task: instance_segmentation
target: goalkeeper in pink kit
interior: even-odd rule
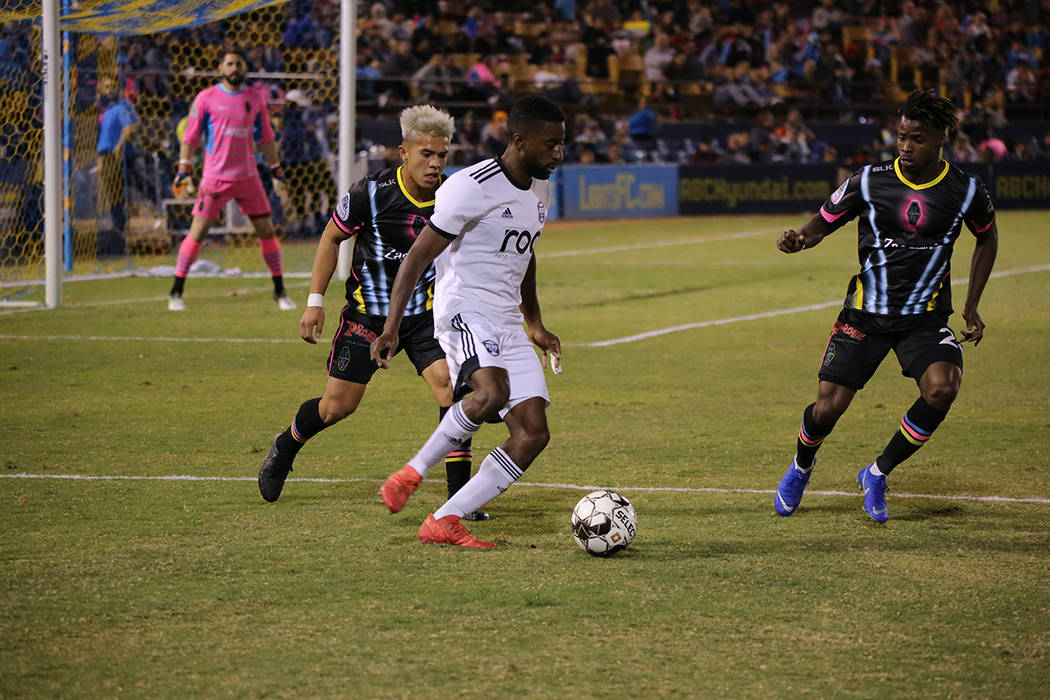
[[[251,222],[274,285],[274,299],[281,310],[294,310],[296,305],[285,293],[280,247],[270,218],[271,209],[255,163],[255,143],[259,144],[269,164],[276,194],[283,195],[283,175],[274,134],[268,115],[265,97],[244,87],[247,68],[243,54],[237,49],[225,49],[219,64],[220,82],[199,92],[193,103],[181,142],[178,170],[173,186],[175,197],[196,195],[190,231],[180,246],[168,309],[175,311],[184,310],[183,292],[190,267],[196,259],[211,226],[221,218],[223,206],[233,198]],[[190,157],[203,140],[205,153],[203,174],[199,188],[195,188],[191,176]]]

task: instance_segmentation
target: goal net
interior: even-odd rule
[[[198,92],[218,81],[217,66],[224,46],[244,50],[250,68],[245,88],[265,94],[284,163],[288,197],[283,204],[274,194],[264,156],[258,154],[258,164],[282,246],[285,274],[309,272],[314,248],[336,198],[336,172],[338,88],[338,5],[334,17],[310,15],[301,2],[271,4],[211,22],[188,22],[193,16],[151,17],[146,33],[64,32],[61,92],[65,103],[62,143],[66,187],[63,244],[65,280],[119,274],[170,274],[180,242],[189,229],[192,200],[175,199],[170,188],[177,166],[179,141],[191,103]],[[43,145],[40,4],[19,0],[0,0],[0,249],[0,302],[40,301],[44,276],[42,151]],[[247,220],[233,202],[213,229],[200,255],[202,274],[269,274]],[[121,129],[102,129],[103,121],[134,122],[127,138],[112,139]],[[193,180],[200,182],[203,151],[196,149]],[[311,32],[288,31],[308,21]],[[166,32],[154,29],[188,24],[192,26]],[[65,16],[62,29],[78,24]]]

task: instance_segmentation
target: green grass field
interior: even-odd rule
[[[0,696],[573,697],[612,695],[631,697],[1039,697],[1050,679],[1050,363],[1050,261],[1045,213],[1000,213],[1000,257],[980,310],[989,326],[980,348],[966,347],[963,390],[935,439],[890,477],[890,522],[880,527],[864,515],[854,474],[879,453],[917,393],[890,357],[825,443],[804,504],[791,519],[773,515],[772,490],[792,457],[801,411],[815,397],[816,371],[840,298],[856,265],[855,224],[800,256],[778,254],[774,236],[805,217],[706,218],[549,225],[539,246],[539,285],[546,323],[565,343],[563,375],[549,375],[551,444],[516,486],[487,507],[494,518],[471,529],[500,546],[490,553],[421,545],[415,535],[422,518],[445,500],[442,480],[428,481],[397,516],[388,515],[375,494],[381,480],[414,452],[438,418],[431,396],[403,358],[373,382],[358,413],[310,441],[278,503],[263,503],[254,480],[266,448],[304,400],[322,393],[327,346],[298,341],[298,313],[276,312],[266,280],[190,279],[185,315],[164,310],[168,280],[137,278],[68,284],[60,310],[1,312],[0,559]],[[572,543],[568,522],[572,507],[591,485],[620,488],[639,511],[639,536],[627,551],[606,561],[586,556]],[[474,443],[477,460],[506,436],[499,425],[484,427]],[[965,233],[955,255],[956,280],[965,282],[973,239]],[[612,345],[598,342],[707,321],[685,330]],[[335,283],[328,293],[328,342],[341,303]],[[290,288],[301,305],[307,284],[296,278]],[[826,308],[770,314],[827,301]],[[954,287],[958,308],[966,286]]]

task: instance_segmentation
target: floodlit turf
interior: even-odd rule
[[[804,222],[800,217],[702,218],[548,226],[538,247],[540,296],[546,323],[566,343],[562,376],[549,375],[551,444],[518,485],[489,505],[493,520],[469,527],[500,546],[489,553],[419,544],[418,524],[443,501],[444,483],[428,480],[399,515],[388,515],[376,495],[380,481],[413,453],[438,418],[432,397],[403,358],[374,380],[358,413],[310,441],[295,465],[291,480],[277,504],[264,504],[253,481],[271,439],[323,385],[327,343],[311,347],[297,340],[299,312],[277,312],[266,280],[189,280],[184,315],[165,311],[166,279],[127,279],[66,285],[63,309],[0,313],[0,431],[0,561],[0,692],[1,696],[566,697],[611,694],[633,697],[1032,697],[1044,695],[1050,672],[1050,490],[1047,467],[1050,438],[1050,276],[1046,213],[1000,213],[1000,258],[980,308],[989,328],[981,347],[966,346],[964,388],[934,440],[890,477],[890,522],[880,527],[863,514],[854,474],[881,451],[917,392],[890,356],[826,442],[803,505],[791,519],[773,515],[771,492],[791,458],[802,408],[813,399],[819,362],[835,307],[711,324],[631,342],[593,344],[676,326],[744,317],[839,300],[856,265],[855,224],[810,251],[787,257],[773,248],[777,231]],[[569,485],[616,487],[636,504],[640,532],[629,550],[607,560],[589,558],[571,542],[569,515],[584,491]],[[474,443],[478,459],[506,435],[503,426],[485,426]],[[956,280],[966,280],[973,240],[965,233],[954,258]],[[328,292],[326,342],[335,328],[340,297],[337,283]],[[19,476],[213,477],[205,480],[23,478]],[[294,299],[305,301],[305,280],[290,280]]]

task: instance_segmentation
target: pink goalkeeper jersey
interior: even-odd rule
[[[234,94],[218,84],[201,91],[194,100],[183,136],[183,143],[197,148],[203,135],[205,152],[203,178],[209,178],[233,181],[257,177],[255,143],[264,144],[271,142],[275,137],[268,115],[265,97],[255,90],[243,89]]]

